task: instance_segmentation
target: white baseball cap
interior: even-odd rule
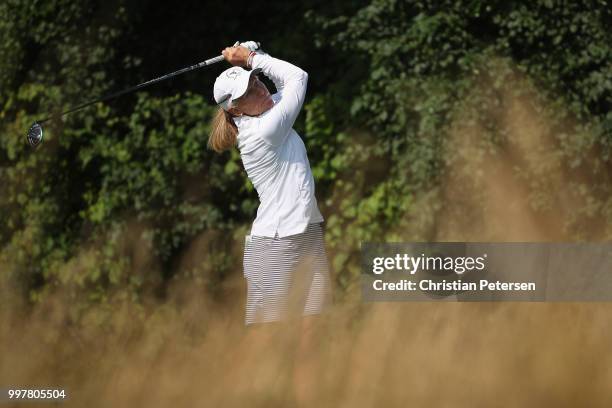
[[[217,104],[225,110],[228,110],[234,100],[244,95],[248,87],[250,78],[252,75],[257,74],[262,71],[259,68],[248,71],[241,67],[234,66],[222,72],[216,79],[214,85],[214,98]]]

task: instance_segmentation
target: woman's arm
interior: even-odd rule
[[[253,57],[252,64],[252,69],[260,68],[264,74],[272,80],[281,96],[280,101],[261,117],[259,133],[263,140],[272,145],[277,146],[283,143],[294,123],[299,113],[304,101],[307,85],[308,75],[305,71],[298,67],[285,61],[270,56],[266,54],[257,54]]]

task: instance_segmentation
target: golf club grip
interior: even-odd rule
[[[205,65],[209,65],[223,61],[225,59],[223,55],[221,55],[216,57],[215,57],[205,61],[204,63]]]

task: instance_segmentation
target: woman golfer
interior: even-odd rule
[[[218,75],[214,85],[214,97],[219,107],[213,123],[208,146],[219,153],[237,145],[245,169],[259,196],[260,204],[250,234],[246,236],[243,265],[248,290],[246,303],[245,324],[272,322],[321,313],[331,302],[330,278],[324,245],[322,224],[324,220],[317,206],[314,181],[303,141],[292,127],[304,101],[308,77],[307,73],[298,67],[259,51],[255,53],[256,43],[249,42],[239,46],[225,48],[222,52],[226,60],[234,66]],[[265,85],[257,77],[260,72],[272,80],[278,92],[271,95]]]

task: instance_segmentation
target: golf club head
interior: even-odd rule
[[[42,143],[43,139],[43,130],[42,126],[38,123],[34,122],[30,128],[29,129],[27,134],[27,138],[30,145],[30,146],[35,147]]]

